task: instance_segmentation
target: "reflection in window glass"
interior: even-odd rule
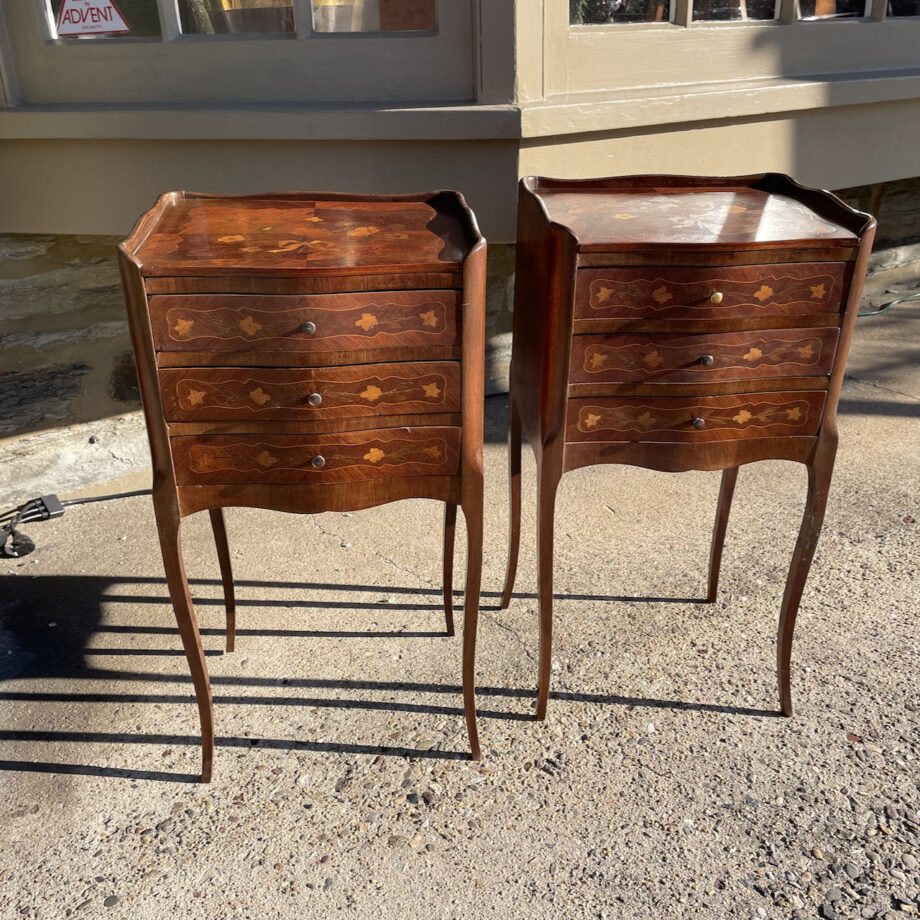
[[[85,40],[132,37],[158,37],[161,33],[159,17],[156,0],[114,0],[114,5],[121,18],[129,27],[129,31],[121,31],[109,33],[104,32],[105,25],[101,24],[97,26],[87,21],[86,29],[97,34],[73,35],[59,36],[66,40]],[[57,26],[65,0],[50,0],[51,21]],[[74,17],[75,22],[86,14],[87,3],[68,4],[71,9],[70,16]],[[103,9],[108,4],[96,3],[92,7]],[[118,23],[119,30],[122,24]]]
[[[888,16],[920,16],[920,0],[890,0],[888,8]]]
[[[865,0],[799,0],[799,15],[801,19],[820,19],[861,17],[865,15]]]
[[[237,33],[248,34],[271,33],[294,33],[293,11],[291,0],[179,0],[178,4],[182,31],[187,34],[222,34]]]
[[[765,20],[772,20],[775,16],[775,0],[694,0],[693,11],[693,19],[698,21]]]
[[[570,8],[570,25],[581,25],[638,22],[667,22],[670,18],[670,0],[569,0]]]
[[[436,0],[312,0],[313,26],[315,32],[332,33],[427,31],[435,29],[437,25]]]

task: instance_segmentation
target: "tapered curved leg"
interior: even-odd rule
[[[787,717],[793,714],[790,680],[790,663],[795,622],[801,598],[820,534],[825,514],[834,462],[836,443],[819,453],[813,464],[808,466],[808,492],[805,509],[786,584],[780,615],[777,644],[777,660],[778,682],[781,710]]]
[[[519,554],[521,507],[521,425],[519,412],[512,398],[509,404],[509,431],[508,440],[510,497],[509,506],[510,528],[508,558],[505,583],[500,604],[501,609],[505,609],[509,606],[515,581]]]
[[[213,703],[209,679],[198,626],[191,600],[181,552],[178,515],[171,509],[157,512],[157,521],[160,543],[167,583],[177,623],[194,685],[200,718],[202,741],[202,782],[211,782],[214,747]]]
[[[462,505],[467,529],[467,561],[464,608],[463,657],[462,679],[465,717],[468,731],[472,760],[477,761],[481,759],[476,712],[475,689],[475,656],[481,584],[483,541],[483,503],[481,473],[479,473],[478,499],[474,496]],[[468,477],[474,474],[465,472]]]
[[[715,602],[717,595],[721,563],[725,538],[738,471],[738,467],[724,469],[722,476],[715,523],[711,546],[707,598],[707,602],[711,603]]]
[[[226,652],[233,652],[235,645],[235,625],[236,621],[235,602],[235,593],[229,548],[222,508],[216,508],[209,511],[210,519],[218,556],[224,594],[226,617]]]
[[[453,503],[446,503],[445,508],[443,559],[443,594],[447,636],[453,636],[455,633],[453,611],[453,570],[457,505]]]
[[[553,545],[555,500],[560,474],[543,461],[540,466],[537,501],[538,509],[537,543],[538,561],[538,589],[540,620],[539,661],[539,675],[536,719],[541,721],[545,718],[548,699],[551,670],[552,634],[553,581]]]

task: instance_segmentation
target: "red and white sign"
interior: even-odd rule
[[[112,0],[64,0],[59,13],[57,25],[58,37],[130,32],[130,27]]]

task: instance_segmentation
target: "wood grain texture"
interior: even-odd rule
[[[468,227],[462,218],[462,201],[454,194],[434,192],[423,196],[358,196],[301,193],[295,196],[204,196],[176,192],[167,197],[155,223],[142,239],[135,240],[135,254],[146,276],[229,274],[252,275],[360,274],[387,271],[459,271],[471,241]]]
[[[299,297],[250,295],[160,296],[150,298],[150,316],[158,351],[181,352],[279,352],[302,359],[333,352],[381,350],[404,347],[454,346],[460,343],[459,291],[412,291],[316,295]]]
[[[403,476],[455,475],[459,468],[460,429],[420,428],[337,433],[310,436],[288,435],[214,435],[174,437],[172,443],[179,485],[230,483],[336,482]]]
[[[838,246],[826,248],[816,245],[805,248],[735,249],[723,248],[685,249],[678,244],[670,247],[657,247],[645,249],[601,250],[589,252],[580,251],[578,257],[578,268],[625,266],[680,267],[691,268],[754,265],[774,262],[779,263],[806,262],[810,263],[855,261],[858,251],[857,247],[842,247]]]
[[[648,268],[580,269],[576,280],[575,315],[579,318],[605,317],[654,320],[677,319],[711,319],[802,314],[840,313],[850,265],[839,263],[795,263],[716,268]],[[713,295],[721,297],[719,304],[712,301]]]
[[[144,280],[147,294],[215,294],[220,293],[243,294],[278,294],[282,295],[340,293],[393,290],[458,288],[458,274],[445,272],[408,272],[335,276],[236,276],[232,275],[157,277],[149,277]]]
[[[372,418],[377,416],[460,411],[460,363],[420,362],[305,369],[282,369],[202,368],[160,369],[159,374],[166,416],[169,421],[252,420],[310,420]]]
[[[614,397],[595,399],[571,399],[568,404],[566,441],[613,441],[620,440],[705,442],[738,438],[803,436],[815,434],[819,427],[826,396],[825,392],[798,391],[743,394],[738,396],[656,397]],[[693,423],[703,421],[703,426],[698,428]]]
[[[168,422],[168,431],[171,437],[195,434],[261,434],[268,430],[277,434],[314,434],[377,429],[430,426],[435,427],[460,427],[462,421],[460,412],[423,414],[361,416],[354,418],[342,418],[311,421],[272,421],[269,426],[263,421],[216,421]]]
[[[717,334],[628,336],[624,335],[575,336],[572,340],[569,383],[693,383],[705,388],[714,382],[795,376],[828,376],[832,367],[838,333],[836,328],[781,330]]]
[[[748,331],[781,328],[840,328],[843,318],[839,313],[820,314],[792,314],[779,317],[771,315],[712,319],[657,319],[642,317],[628,319],[607,317],[575,319],[573,325],[573,334],[580,335],[606,333],[679,333]],[[162,366],[165,357],[162,353],[159,357]]]

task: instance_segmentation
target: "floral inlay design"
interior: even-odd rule
[[[759,290],[752,295],[762,303],[765,303],[767,299],[773,295],[774,291],[769,285],[762,285]]]
[[[370,402],[374,402],[382,396],[382,390],[378,387],[374,385],[368,385],[365,390],[360,393],[360,397]]]
[[[379,228],[374,226],[360,226],[346,233],[350,237],[365,237],[373,235],[379,232]]]
[[[646,411],[640,416],[636,420],[642,427],[647,428],[651,427],[655,422],[654,418],[650,412]]]
[[[252,316],[247,316],[242,320],[240,321],[239,325],[242,330],[250,336],[253,336],[264,327],[254,320]]]
[[[268,250],[272,253],[282,253],[291,252],[300,248],[305,244],[299,240],[283,240],[278,243],[278,248]]]
[[[174,329],[175,333],[179,336],[186,336],[190,331],[194,324],[194,320],[182,319],[178,319],[175,324]]]
[[[585,428],[590,428],[595,427],[600,420],[601,416],[597,414],[591,413],[587,413],[584,418],[584,424]]]
[[[441,395],[441,391],[436,382],[434,382],[427,384],[423,384],[423,389],[427,397],[435,399]]]
[[[752,418],[752,414],[747,410],[741,409],[736,415],[732,417],[734,421],[742,425],[748,422]]]
[[[437,317],[434,310],[429,310],[428,312],[419,314],[423,326],[428,326],[435,327],[437,324]]]
[[[755,361],[759,359],[763,356],[763,352],[755,346],[752,346],[748,352],[744,354],[743,359],[747,361],[751,362]]]
[[[803,346],[802,346],[797,349],[798,356],[802,359],[807,359],[812,357],[813,353],[813,346],[809,343]]]
[[[613,292],[613,288],[601,287],[595,292],[595,296],[594,298],[597,303],[606,303]]]
[[[267,450],[263,450],[255,459],[263,468],[269,468],[278,462],[276,458],[270,454],[269,454]]]
[[[227,235],[219,238],[218,239],[219,242],[227,244],[245,241],[245,237],[241,235]]]
[[[810,290],[813,297],[817,299],[822,299],[826,296],[825,285],[822,283],[814,286],[810,286]]]
[[[191,406],[201,405],[206,394],[205,391],[195,390],[190,390],[187,397],[187,403]]]
[[[663,304],[674,298],[672,293],[670,293],[664,285],[651,292],[653,297],[659,304]]]
[[[377,317],[373,314],[369,313],[363,313],[360,319],[355,322],[355,326],[368,331],[372,328],[377,325],[378,321]]]
[[[586,355],[586,360],[585,369],[589,371],[595,371],[603,368],[606,362],[606,357],[600,350],[596,350]]]
[[[378,463],[385,455],[384,451],[376,447],[370,449],[364,456],[363,458],[373,464]]]
[[[787,416],[789,420],[796,421],[800,420],[801,416],[800,408],[797,406],[787,410]]]
[[[665,360],[656,349],[644,357],[643,360],[650,368],[656,368],[665,362]]]
[[[442,456],[441,446],[436,445],[424,448],[424,453],[435,461],[439,461]]]
[[[249,398],[254,402],[261,406],[263,406],[271,400],[271,396],[265,392],[261,387],[258,387],[249,393]]]

